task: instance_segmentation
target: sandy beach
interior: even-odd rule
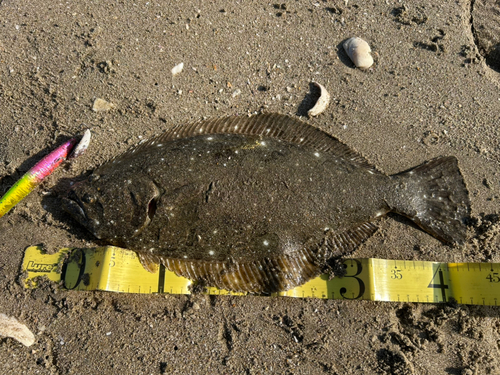
[[[391,214],[377,221],[378,232],[354,252],[353,257],[450,262],[500,262],[499,222],[500,178],[499,118],[500,110],[500,6],[494,0],[450,1],[364,1],[358,0],[262,2],[258,1],[108,2],[61,2],[0,0],[0,195],[4,194],[28,169],[59,144],[89,128],[93,139],[85,155],[65,164],[0,221],[0,313],[15,317],[35,334],[35,343],[29,348],[10,338],[0,337],[0,374],[440,374],[463,375],[500,373],[500,308],[449,304],[395,303],[261,297],[257,296],[145,295],[67,291],[49,283],[32,290],[23,288],[20,269],[26,247],[41,244],[50,252],[63,247],[96,247],[95,238],[62,211],[54,186],[86,173],[137,143],[177,125],[206,118],[276,112],[296,117],[333,135],[387,174],[397,173],[439,156],[456,155],[470,195],[472,213],[465,245],[449,246],[426,234],[405,218]],[[357,35],[369,43],[376,62],[369,70],[356,69],[342,48],[342,41]],[[315,119],[306,117],[314,98],[313,81],[321,83],[332,95],[329,107]],[[113,105],[101,111],[92,110],[97,98]],[[171,69],[182,62],[183,70],[174,76]]]

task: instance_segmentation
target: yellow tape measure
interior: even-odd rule
[[[311,298],[434,303],[454,301],[463,304],[496,306],[500,301],[500,263],[449,263],[413,261],[370,259],[348,259],[344,261],[347,275],[329,280],[327,275],[322,275],[299,287],[274,295],[304,298]],[[45,276],[55,282],[60,282],[63,288],[70,290],[88,291],[97,290],[127,293],[144,293],[189,294],[190,280],[180,277],[160,266],[158,272],[150,273],[143,268],[135,252],[114,247],[103,247],[91,249],[73,249],[65,248],[54,254],[46,254],[38,247],[29,247],[26,251],[22,269],[28,273],[24,283],[27,288],[37,288],[36,277]],[[244,295],[214,288],[207,288],[206,294],[219,295]]]

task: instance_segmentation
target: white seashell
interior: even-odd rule
[[[0,336],[10,337],[15,339],[21,343],[26,346],[31,346],[35,341],[35,337],[32,332],[28,329],[26,325],[20,323],[13,317],[9,317],[4,314],[0,314]]]
[[[182,72],[184,65],[185,64],[181,63],[177,65],[171,70],[173,76],[174,76]]]
[[[87,149],[89,145],[91,137],[91,133],[89,129],[86,129],[80,141],[75,147],[69,157],[70,158],[75,158],[79,156],[84,153]]]
[[[358,68],[364,69],[368,69],[373,65],[374,61],[372,56],[370,47],[368,43],[362,39],[358,37],[353,37],[346,40],[343,44],[344,49],[349,57]]]
[[[324,86],[316,82],[313,82],[314,85],[320,89],[320,96],[317,101],[313,108],[312,108],[307,112],[309,117],[317,116],[318,115],[324,111],[327,107],[330,101],[330,95]]]

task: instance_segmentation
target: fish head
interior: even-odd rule
[[[105,240],[112,244],[121,244],[124,240],[137,236],[149,225],[155,214],[157,201],[160,195],[160,191],[151,179],[141,173],[137,173],[124,179],[111,175],[92,174],[85,180],[76,184],[62,203],[63,209],[88,230],[98,239]]]

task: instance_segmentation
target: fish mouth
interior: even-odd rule
[[[67,198],[66,197],[62,198],[62,208],[76,220],[85,227],[89,228],[89,222],[88,218],[83,209],[83,205],[82,203],[74,191],[70,191]]]

